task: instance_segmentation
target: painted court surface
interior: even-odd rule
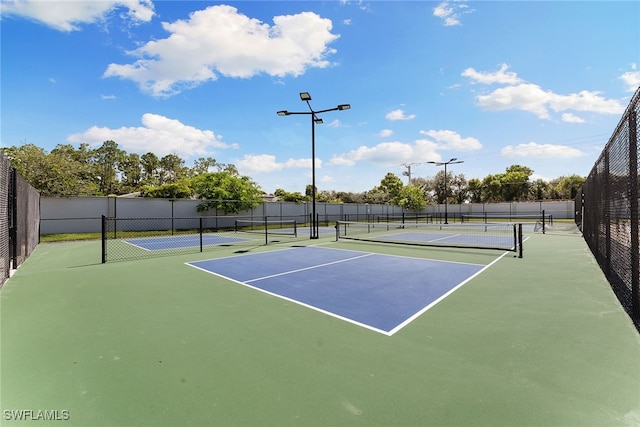
[[[616,299],[580,236],[529,234],[522,260],[510,252],[397,246],[333,241],[332,235],[267,246],[215,247],[203,252],[100,264],[100,242],[41,244],[0,291],[0,424],[6,426],[51,425],[78,426],[523,426],[640,426],[640,336]],[[66,418],[45,421],[44,416]]]
[[[319,247],[299,247],[281,251],[194,262],[189,265],[251,287],[379,332],[391,335],[415,317],[483,269],[484,265],[423,259]]]

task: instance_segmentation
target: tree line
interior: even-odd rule
[[[240,175],[234,164],[223,164],[210,157],[196,159],[192,167],[186,166],[184,159],[174,153],[159,157],[151,152],[140,155],[122,150],[115,141],[105,141],[99,148],[92,148],[87,144],[80,144],[77,148],[68,144],[60,144],[48,153],[43,149],[29,143],[0,149],[19,173],[44,196],[103,196],[135,193],[142,197],[169,198],[203,198],[199,210],[217,208],[229,213],[252,207],[262,200],[263,191],[250,177]],[[316,190],[316,200],[320,202],[394,204],[409,209],[422,209],[426,204],[461,203],[479,203],[563,199],[574,199],[586,179],[577,175],[563,176],[548,182],[540,179],[531,182],[533,170],[523,165],[511,165],[503,173],[491,174],[482,179],[474,178],[467,180],[463,174],[456,175],[440,171],[433,177],[412,179],[407,185],[394,173],[386,173],[379,185],[361,193],[338,191]],[[273,193],[279,200],[298,202],[310,201],[313,193],[312,185],[307,185],[305,194],[278,189]]]

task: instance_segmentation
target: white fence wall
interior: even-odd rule
[[[67,233],[90,232],[101,232],[101,215],[120,218],[137,218],[146,217],[179,218],[217,216],[225,215],[215,209],[204,213],[197,212],[198,200],[181,200],[138,198],[94,197],[61,198],[41,197],[40,235]],[[463,214],[528,215],[539,214],[542,210],[556,218],[574,218],[574,201],[551,201],[543,202],[447,205],[448,218],[454,221]],[[390,205],[344,204],[322,203],[318,202],[315,207],[321,222],[326,221],[368,219],[373,221],[386,216],[398,216],[403,214],[402,208]],[[309,217],[312,210],[311,203],[275,202],[265,202],[253,210],[242,212],[236,216],[260,219],[266,216],[273,217],[295,218],[302,221]],[[430,214],[437,218],[443,218],[445,209],[444,205],[429,205],[420,212],[411,212],[411,214]]]

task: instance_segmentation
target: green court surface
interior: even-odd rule
[[[523,260],[509,253],[392,336],[386,336],[286,300],[269,295],[188,266],[186,262],[233,255],[232,248],[220,248],[200,253],[100,264],[100,242],[42,243],[0,291],[1,345],[0,425],[5,426],[359,426],[640,426],[640,336],[618,302],[581,237],[536,234],[525,243]],[[295,242],[399,255],[489,264],[502,254],[496,251],[420,248],[332,241],[331,236]],[[251,248],[252,253],[283,248],[276,245]]]

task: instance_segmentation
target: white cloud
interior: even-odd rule
[[[462,14],[472,13],[473,11],[465,3],[455,0],[453,1],[444,1],[440,3],[434,8],[433,13],[434,16],[442,19],[445,26],[453,26],[462,25],[460,18]]]
[[[90,24],[105,20],[109,13],[118,8],[128,8],[127,18],[133,22],[150,22],[154,14],[154,8],[151,0],[112,0],[90,1],[62,1],[22,0],[7,2],[3,1],[0,5],[0,11],[3,16],[17,16],[35,20],[60,31],[68,32],[78,30],[80,24]]]
[[[618,100],[602,98],[599,92],[586,90],[566,95],[557,94],[551,91],[546,91],[536,84],[525,83],[514,86],[509,86],[497,89],[486,95],[480,95],[476,97],[479,107],[489,110],[498,111],[517,109],[533,113],[542,119],[551,119],[550,111],[561,112],[569,110],[591,112],[601,114],[620,114],[624,111],[624,107]]]
[[[220,136],[215,135],[213,131],[207,130],[202,130],[184,124],[177,120],[154,114],[147,113],[142,116],[142,127],[123,127],[115,129],[94,126],[83,132],[70,135],[66,140],[76,143],[87,143],[94,146],[99,145],[108,140],[113,140],[126,151],[140,153],[152,152],[160,156],[174,153],[185,157],[208,154],[210,149],[218,149],[239,148],[236,144],[227,144],[222,142]]]
[[[336,181],[332,175],[322,175],[319,179],[320,182],[323,183],[327,184],[328,183],[332,183]]]
[[[631,92],[635,92],[640,86],[640,71],[637,70],[637,64],[632,62],[631,67],[633,71],[626,72],[622,74],[619,78],[624,82],[627,91]]]
[[[561,118],[563,122],[572,123],[585,123],[584,119],[571,113],[563,113]]]
[[[501,150],[501,155],[505,157],[527,157],[550,158],[571,158],[580,157],[584,155],[580,150],[568,146],[548,144],[539,144],[534,142],[530,142],[525,144],[520,144],[516,146],[508,145]]]
[[[405,113],[402,109],[398,109],[390,112],[386,114],[385,118],[392,121],[401,120],[413,120],[416,116],[415,114],[405,115]]]
[[[494,83],[512,85],[522,82],[515,72],[507,72],[509,65],[502,63],[500,70],[493,72],[485,72],[477,71],[471,67],[464,70],[461,74],[464,77],[471,79],[473,83],[490,84],[496,84]]]
[[[111,100],[116,99],[116,96],[114,95],[101,95],[101,99],[104,100]]]
[[[425,140],[418,140],[413,144],[409,144],[396,141],[390,142],[384,142],[371,147],[365,146],[361,146],[347,153],[336,155],[330,160],[329,164],[333,166],[352,166],[362,161],[380,165],[397,165],[406,162],[415,162],[440,161],[440,156],[435,152],[438,148],[437,144],[431,141]]]
[[[253,173],[268,173],[280,171],[287,169],[311,169],[312,160],[310,158],[306,159],[289,159],[283,162],[278,162],[274,155],[266,154],[255,155],[251,154],[247,154],[235,164],[243,174],[249,175]],[[322,161],[316,157],[316,169],[321,168],[322,166]]]
[[[482,149],[482,145],[477,138],[469,137],[463,138],[461,135],[454,131],[448,130],[431,130],[427,131],[421,130],[420,133],[430,137],[436,141],[439,149],[452,149],[462,151],[468,151]]]
[[[382,129],[377,135],[377,136],[385,138],[389,137],[393,135],[393,130],[387,129]]]
[[[249,78],[261,73],[277,77],[302,75],[309,67],[324,68],[332,65],[326,58],[336,51],[328,46],[340,36],[331,33],[332,22],[312,12],[303,12],[299,14],[273,17],[273,26],[239,13],[236,8],[225,5],[217,5],[192,13],[187,20],[179,20],[172,23],[163,23],[163,27],[170,35],[164,39],[153,40],[128,54],[140,58],[130,64],[110,64],[104,73],[103,77],[118,77],[136,82],[142,90],[158,97],[175,95],[185,88],[197,86],[207,81],[216,80],[219,75],[236,78]]]

